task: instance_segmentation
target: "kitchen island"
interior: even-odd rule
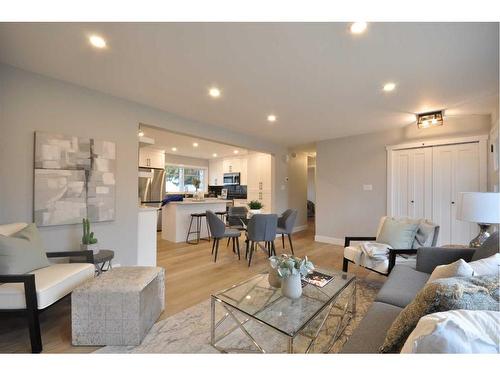
[[[191,199],[185,199],[180,202],[170,202],[162,207],[162,239],[174,242],[185,242],[191,219],[191,214],[196,213],[205,213],[208,209],[214,212],[225,211],[227,204],[233,201],[213,198],[206,198],[205,200],[199,201]],[[208,237],[205,218],[202,219],[202,228],[200,238]],[[193,225],[190,231],[194,231],[196,227],[196,220],[193,220]],[[190,239],[194,239],[197,234],[192,234]]]

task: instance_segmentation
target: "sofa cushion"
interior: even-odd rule
[[[375,300],[381,302],[388,303],[403,308],[407,306],[411,302],[427,281],[430,275],[426,273],[420,272],[411,267],[403,265],[396,265],[391,272],[387,280],[379,292]]]
[[[92,279],[94,275],[95,269],[94,265],[86,263],[67,263],[65,264],[55,264],[29,273],[35,275],[35,282],[37,295],[38,309],[42,309],[49,306],[71,292],[75,288],[87,280]],[[24,288],[23,283],[5,283],[0,285],[0,309],[21,309],[26,308]]]
[[[489,257],[470,262],[469,265],[473,270],[474,276],[495,275],[499,275],[500,265],[500,254],[497,253]]]
[[[390,353],[399,353],[408,337],[415,327],[421,317],[437,312],[462,309],[471,310],[499,310],[499,281],[497,276],[478,276],[480,277],[460,278],[462,277],[439,279],[426,285],[418,294],[415,298],[399,315],[390,327],[383,345],[380,349],[381,352]]]
[[[487,258],[499,252],[499,232],[497,231],[492,234],[474,253],[471,260],[476,261],[482,259]]]
[[[379,234],[375,242],[387,244],[396,249],[411,249],[419,226],[419,222],[412,222],[405,220],[398,220],[391,218],[386,218]]]
[[[374,302],[361,322],[354,330],[354,331],[342,349],[340,353],[378,353],[380,347],[383,343],[387,332],[392,323],[402,310],[401,308],[391,305],[379,302]]]
[[[449,264],[437,266],[433,271],[430,276],[427,282],[428,283],[441,278],[458,277],[469,277],[473,276],[474,272],[473,268],[466,262],[462,259],[461,259]]]
[[[490,354],[499,353],[500,331],[498,328],[500,325],[500,312],[494,311],[451,310],[451,311],[440,312],[427,315],[421,318],[403,346],[401,353],[452,353],[469,354],[467,353]]]
[[[17,274],[23,274],[49,265],[37,228],[35,224],[30,224],[17,232],[13,233],[9,236],[0,235],[0,274],[8,275]]]

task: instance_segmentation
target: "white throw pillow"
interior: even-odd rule
[[[435,268],[428,280],[427,283],[429,283],[437,279],[455,277],[469,277],[473,276],[473,270],[471,266],[462,259],[460,259],[450,264],[438,266]]]
[[[498,328],[500,325],[500,312],[495,311],[451,310],[453,311],[440,312],[427,315],[421,318],[403,346],[401,353],[499,353],[500,331]]]
[[[497,253],[487,258],[482,259],[468,263],[474,271],[474,276],[498,275],[500,266],[500,254]]]

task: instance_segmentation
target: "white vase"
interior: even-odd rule
[[[283,296],[293,299],[298,299],[302,295],[302,291],[301,278],[300,274],[292,275],[286,278],[282,279],[281,286],[281,291]]]
[[[98,243],[94,244],[81,244],[81,250],[85,251],[88,250],[92,250],[93,252],[93,254],[97,254],[99,251],[99,247]]]
[[[261,209],[251,209],[249,210],[250,216],[252,216],[256,214],[260,214],[262,212]]]

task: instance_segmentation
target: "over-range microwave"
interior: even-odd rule
[[[239,185],[240,183],[240,173],[224,173],[223,178],[223,185]]]

